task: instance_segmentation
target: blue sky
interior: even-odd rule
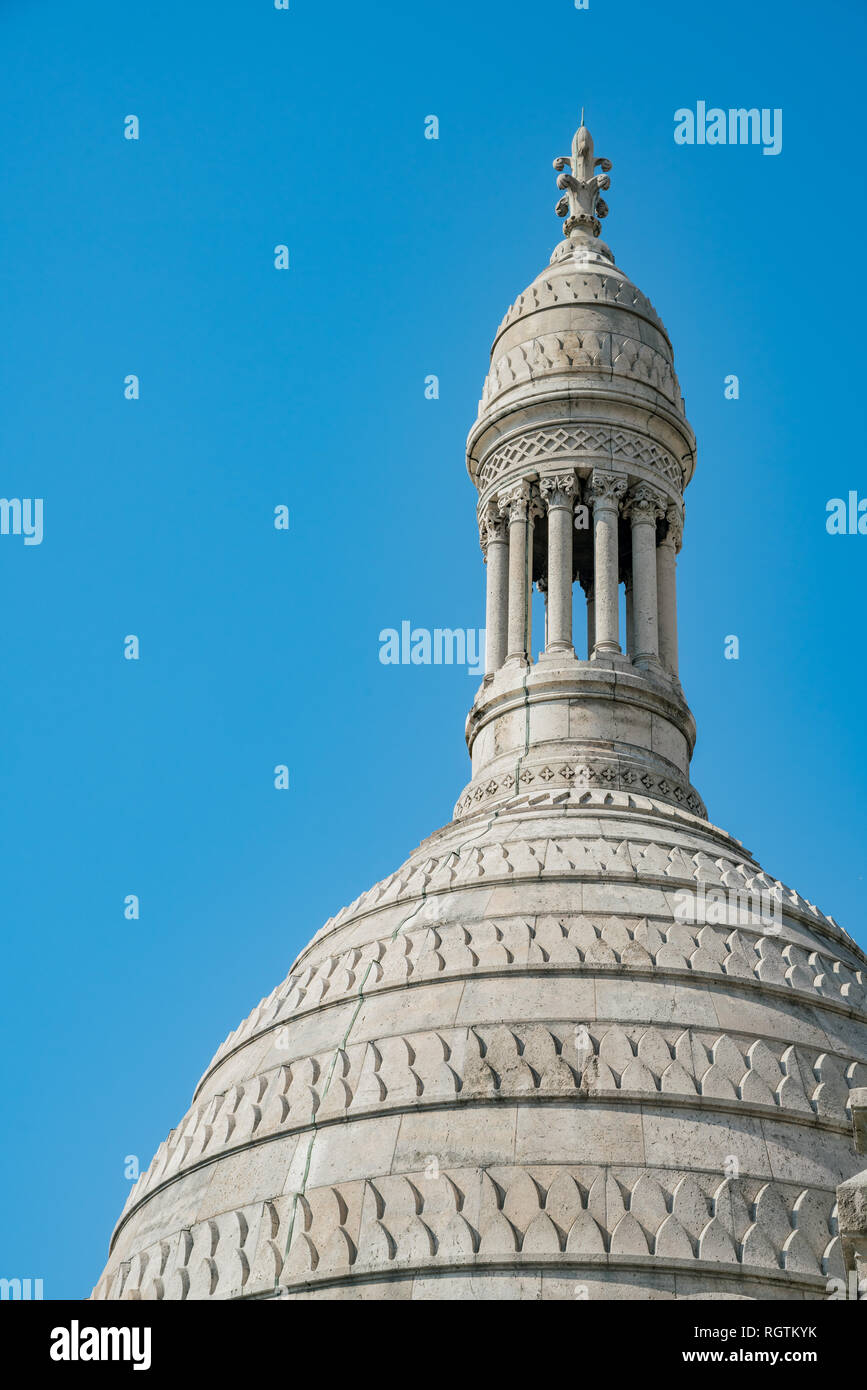
[[[3,909],[4,935],[0,1275],[43,1278],[46,1297],[85,1296],[100,1273],[126,1190],[125,1155],[149,1162],[220,1041],[285,974],[295,954],[329,915],[392,869],[449,815],[469,775],[462,725],[477,682],[460,668],[382,666],[377,635],[385,626],[482,627],[485,577],[463,453],[495,330],[507,307],[543,266],[560,235],[553,158],[566,152],[583,104],[600,153],[614,161],[605,239],[666,320],[699,453],[679,567],[681,676],[700,729],[692,776],[715,821],[866,944],[863,700],[866,537],[826,534],[827,499],[867,490],[863,417],[863,7],[854,3],[651,4],[649,0],[553,0],[389,6],[261,0],[27,5],[8,0],[0,11],[2,181],[0,495],[44,498],[43,544],[0,535]],[[783,149],[675,145],[673,113],[697,105],[783,109]],[[274,790],[273,766],[289,765],[290,790]],[[123,660],[123,639],[140,637],[141,660]],[[273,530],[274,506],[290,507],[289,531]],[[127,374],[141,377],[140,400],[123,399]],[[723,399],[726,374],[739,375],[740,400]],[[127,114],[140,117],[140,140],[122,138]],[[289,246],[290,270],[273,269],[276,244]],[[726,635],[740,637],[740,660],[723,659]],[[141,897],[140,921],[123,917],[129,893]],[[423,139],[426,115],[439,116],[439,141]],[[440,376],[440,399],[424,399],[427,374]]]

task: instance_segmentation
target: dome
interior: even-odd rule
[[[824,1297],[827,1279],[844,1271],[835,1215],[835,1186],[856,1170],[847,1107],[850,1091],[867,1078],[864,956],[838,926],[797,894],[770,880],[738,842],[695,816],[640,796],[598,790],[564,796],[542,790],[527,793],[499,818],[449,826],[428,839],[399,870],[324,925],[277,988],[220,1047],[196,1089],[193,1104],[130,1192],[95,1298],[573,1297],[579,1283],[591,1297]],[[698,884],[742,905],[744,925],[676,921],[678,894],[694,896]]]
[[[571,394],[583,390],[624,395],[683,417],[683,403],[674,367],[673,350],[662,322],[649,300],[613,262],[609,249],[600,242],[594,252],[577,235],[557,246],[549,265],[515,301],[500,324],[491,351],[491,366],[485,381],[480,406],[480,418],[516,400],[561,391]]]

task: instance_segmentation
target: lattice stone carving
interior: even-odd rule
[[[606,426],[554,426],[535,429],[520,434],[498,446],[485,462],[479,474],[478,485],[482,492],[509,470],[527,464],[537,465],[562,458],[587,456],[588,463],[601,455],[622,466],[633,462],[660,472],[677,492],[683,491],[684,479],[683,470],[673,455],[655,442],[637,433],[623,429],[612,429]]]

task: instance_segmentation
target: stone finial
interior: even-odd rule
[[[564,236],[569,237],[572,232],[578,230],[588,231],[596,238],[600,232],[599,218],[607,216],[609,208],[599,194],[610,187],[608,172],[612,166],[607,158],[594,158],[593,137],[584,125],[582,111],[582,122],[573,139],[571,157],[558,157],[553,162],[554,169],[558,171],[569,169],[570,173],[560,172],[557,182],[557,187],[567,191],[557,204],[556,211],[558,216],[565,217]],[[594,169],[601,166],[602,174],[594,174]]]

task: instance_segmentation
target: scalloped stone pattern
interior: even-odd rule
[[[133,1187],[112,1239],[109,1260],[92,1296],[111,1299],[298,1298],[676,1298],[819,1299],[830,1277],[843,1277],[834,1189],[861,1168],[851,1136],[850,1091],[867,1084],[867,960],[846,932],[808,901],[765,874],[739,843],[685,808],[616,790],[566,791],[521,796],[498,814],[477,813],[430,836],[400,869],[324,924],[281,983],[221,1045],[197,1087],[192,1105]],[[727,894],[734,910],[776,889],[782,904],[781,921],[682,921],[678,904],[700,888]]]
[[[543,271],[534,283],[521,293],[506,313],[497,330],[493,346],[513,324],[539,311],[565,305],[580,305],[593,307],[599,304],[613,305],[636,313],[650,322],[668,342],[668,337],[663,323],[648,297],[614,265],[610,272],[566,271],[557,266]],[[557,248],[568,254],[569,247]]]
[[[672,347],[662,322],[647,297],[613,264],[605,271],[582,269],[563,260],[549,266],[515,301],[500,324],[491,349],[491,361],[479,404],[479,419],[506,393],[529,384],[544,384],[545,377],[573,377],[577,373],[614,384],[629,379],[640,383],[676,414],[683,415],[683,401],[674,369]]]
[[[678,382],[667,354],[646,343],[622,333],[589,330],[542,334],[518,346],[494,360],[484,384],[479,411],[484,411],[503,392],[523,383],[582,371],[638,379],[655,390],[676,410],[682,410],[682,399]]]

